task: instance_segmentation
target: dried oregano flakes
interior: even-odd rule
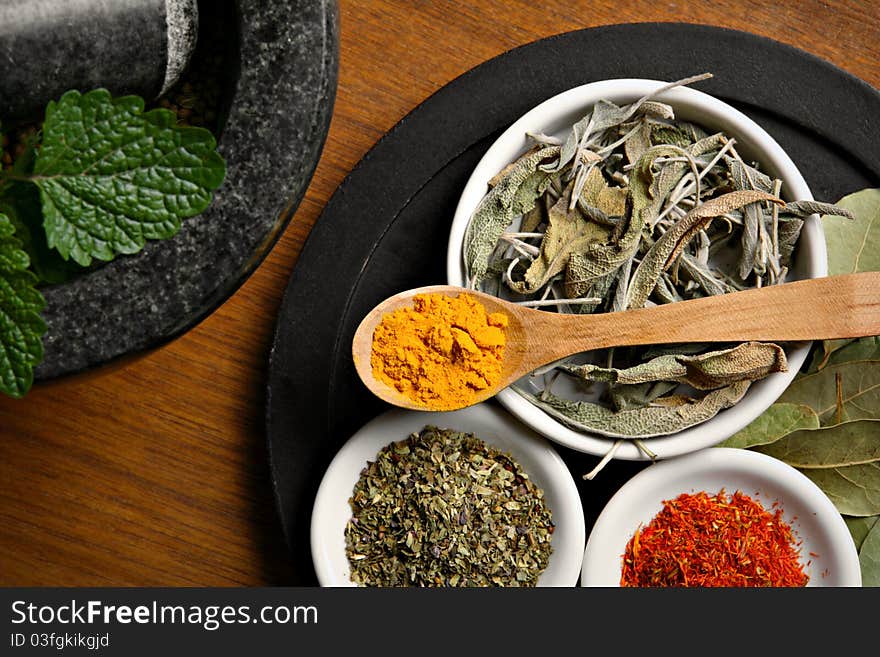
[[[480,586],[534,586],[549,563],[554,525],[542,491],[512,457],[493,448],[472,434],[429,426],[403,440],[389,444],[378,453],[375,460],[367,463],[349,501],[353,513],[345,529],[346,550],[353,582],[367,586],[475,587]]]

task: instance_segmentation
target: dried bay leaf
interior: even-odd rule
[[[874,462],[880,460],[880,419],[863,419],[821,428],[797,430],[772,443],[757,447],[756,450],[801,469],[830,468],[839,468]]]
[[[468,280],[480,280],[486,275],[489,259],[501,235],[514,219],[533,208],[536,200],[544,190],[549,182],[550,175],[537,168],[541,163],[558,156],[559,147],[551,146],[528,154],[517,160],[516,165],[490,190],[477,207],[467,227],[464,238],[464,251]]]
[[[821,218],[828,254],[828,276],[835,275],[880,270],[880,189],[870,188],[845,196],[834,205],[851,214],[853,218],[838,214],[826,214]],[[820,369],[830,354],[851,342],[851,340],[827,340],[822,343],[823,356],[818,365]]]
[[[877,522],[880,517],[880,515],[857,517],[843,517],[852,536],[857,549],[860,549],[862,544]]]
[[[856,339],[826,340],[822,342],[821,347],[814,351],[812,360],[808,372],[813,373],[829,365],[834,365],[850,361],[869,360],[880,360],[880,337],[875,336]]]
[[[880,360],[880,336],[873,336],[869,337],[861,338],[851,342],[830,354],[828,359],[825,365],[833,365],[843,363],[848,361],[871,360]]]
[[[626,369],[606,368],[591,364],[575,366],[567,365],[560,367],[564,371],[588,381],[600,381],[619,384],[635,384],[658,381],[671,381],[688,384],[699,390],[710,390],[727,386],[738,381],[751,381],[759,379],[772,372],[785,371],[787,365],[784,351],[777,345],[771,343],[747,342],[732,348],[692,356],[682,355],[664,355]]]
[[[880,271],[880,189],[867,189],[844,197],[836,205],[850,212],[855,218],[854,220],[838,215],[824,215],[822,220],[829,256],[829,275],[834,275],[866,271]]]
[[[738,382],[726,387],[712,391],[701,399],[674,406],[652,406],[617,412],[595,403],[562,399],[550,393],[537,396],[514,385],[513,389],[550,415],[573,429],[615,438],[646,438],[671,434],[703,422],[715,416],[719,411],[731,407],[741,399],[750,386],[750,382]]]
[[[782,403],[775,403],[746,427],[718,445],[719,447],[746,448],[770,444],[799,429],[816,429],[820,426],[818,417],[813,409],[806,405]]]
[[[862,579],[862,586],[867,587],[876,587],[880,586],[880,524],[875,523],[873,527],[861,544],[859,551],[859,556]]]
[[[880,361],[852,361],[826,367],[817,373],[797,377],[778,400],[782,402],[809,405],[816,412],[823,426],[854,420],[880,418]],[[842,397],[840,418],[837,417],[837,374],[840,375]]]
[[[841,514],[853,516],[870,516],[880,514],[880,462],[871,463],[840,468],[805,469],[800,471],[818,485],[834,504]]]

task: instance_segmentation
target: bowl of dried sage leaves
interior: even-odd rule
[[[767,132],[739,110],[688,85],[712,76],[707,73],[673,83],[639,79],[604,80],[577,87],[550,98],[519,118],[491,145],[465,185],[451,225],[447,261],[448,283],[490,293],[543,311],[575,313],[612,312],[827,275],[826,248],[818,216],[832,207],[816,201],[793,161]],[[608,350],[580,354],[532,373],[497,395],[506,409],[547,438],[580,452],[631,460],[672,457],[715,445],[752,422],[783,393],[806,358],[810,344],[744,342],[737,344],[682,344]],[[723,214],[707,219],[692,210],[708,200],[724,197]],[[674,256],[657,259],[651,251],[670,248]]]

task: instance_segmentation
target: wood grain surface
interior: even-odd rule
[[[120,366],[35,387],[23,401],[0,397],[0,585],[274,585],[287,583],[292,572],[278,524],[269,479],[262,418],[268,348],[281,296],[306,236],[334,190],[379,137],[427,97],[463,72],[509,49],[543,37],[580,28],[627,22],[662,21],[701,23],[746,30],[802,48],[880,88],[880,4],[873,0],[825,2],[814,0],[679,2],[597,0],[592,2],[472,0],[468,2],[433,1],[340,0],[341,29],[339,84],[330,132],[313,181],[292,222],[268,258],[235,295],[196,328],[165,347]]]

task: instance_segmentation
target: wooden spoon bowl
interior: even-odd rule
[[[366,315],[353,336],[352,353],[358,375],[370,391],[391,404],[409,409],[432,410],[374,377],[371,364],[372,334],[384,315],[413,304],[413,297],[419,294],[438,293],[453,296],[463,293],[475,296],[489,313],[504,312],[509,319],[501,376],[496,385],[481,391],[460,407],[484,401],[535,369],[576,353],[612,347],[697,342],[792,341],[851,338],[880,335],[880,272],[868,272],[807,280],[623,312],[580,315],[545,312],[521,306],[484,293],[448,285],[436,285],[408,290],[387,298]]]

